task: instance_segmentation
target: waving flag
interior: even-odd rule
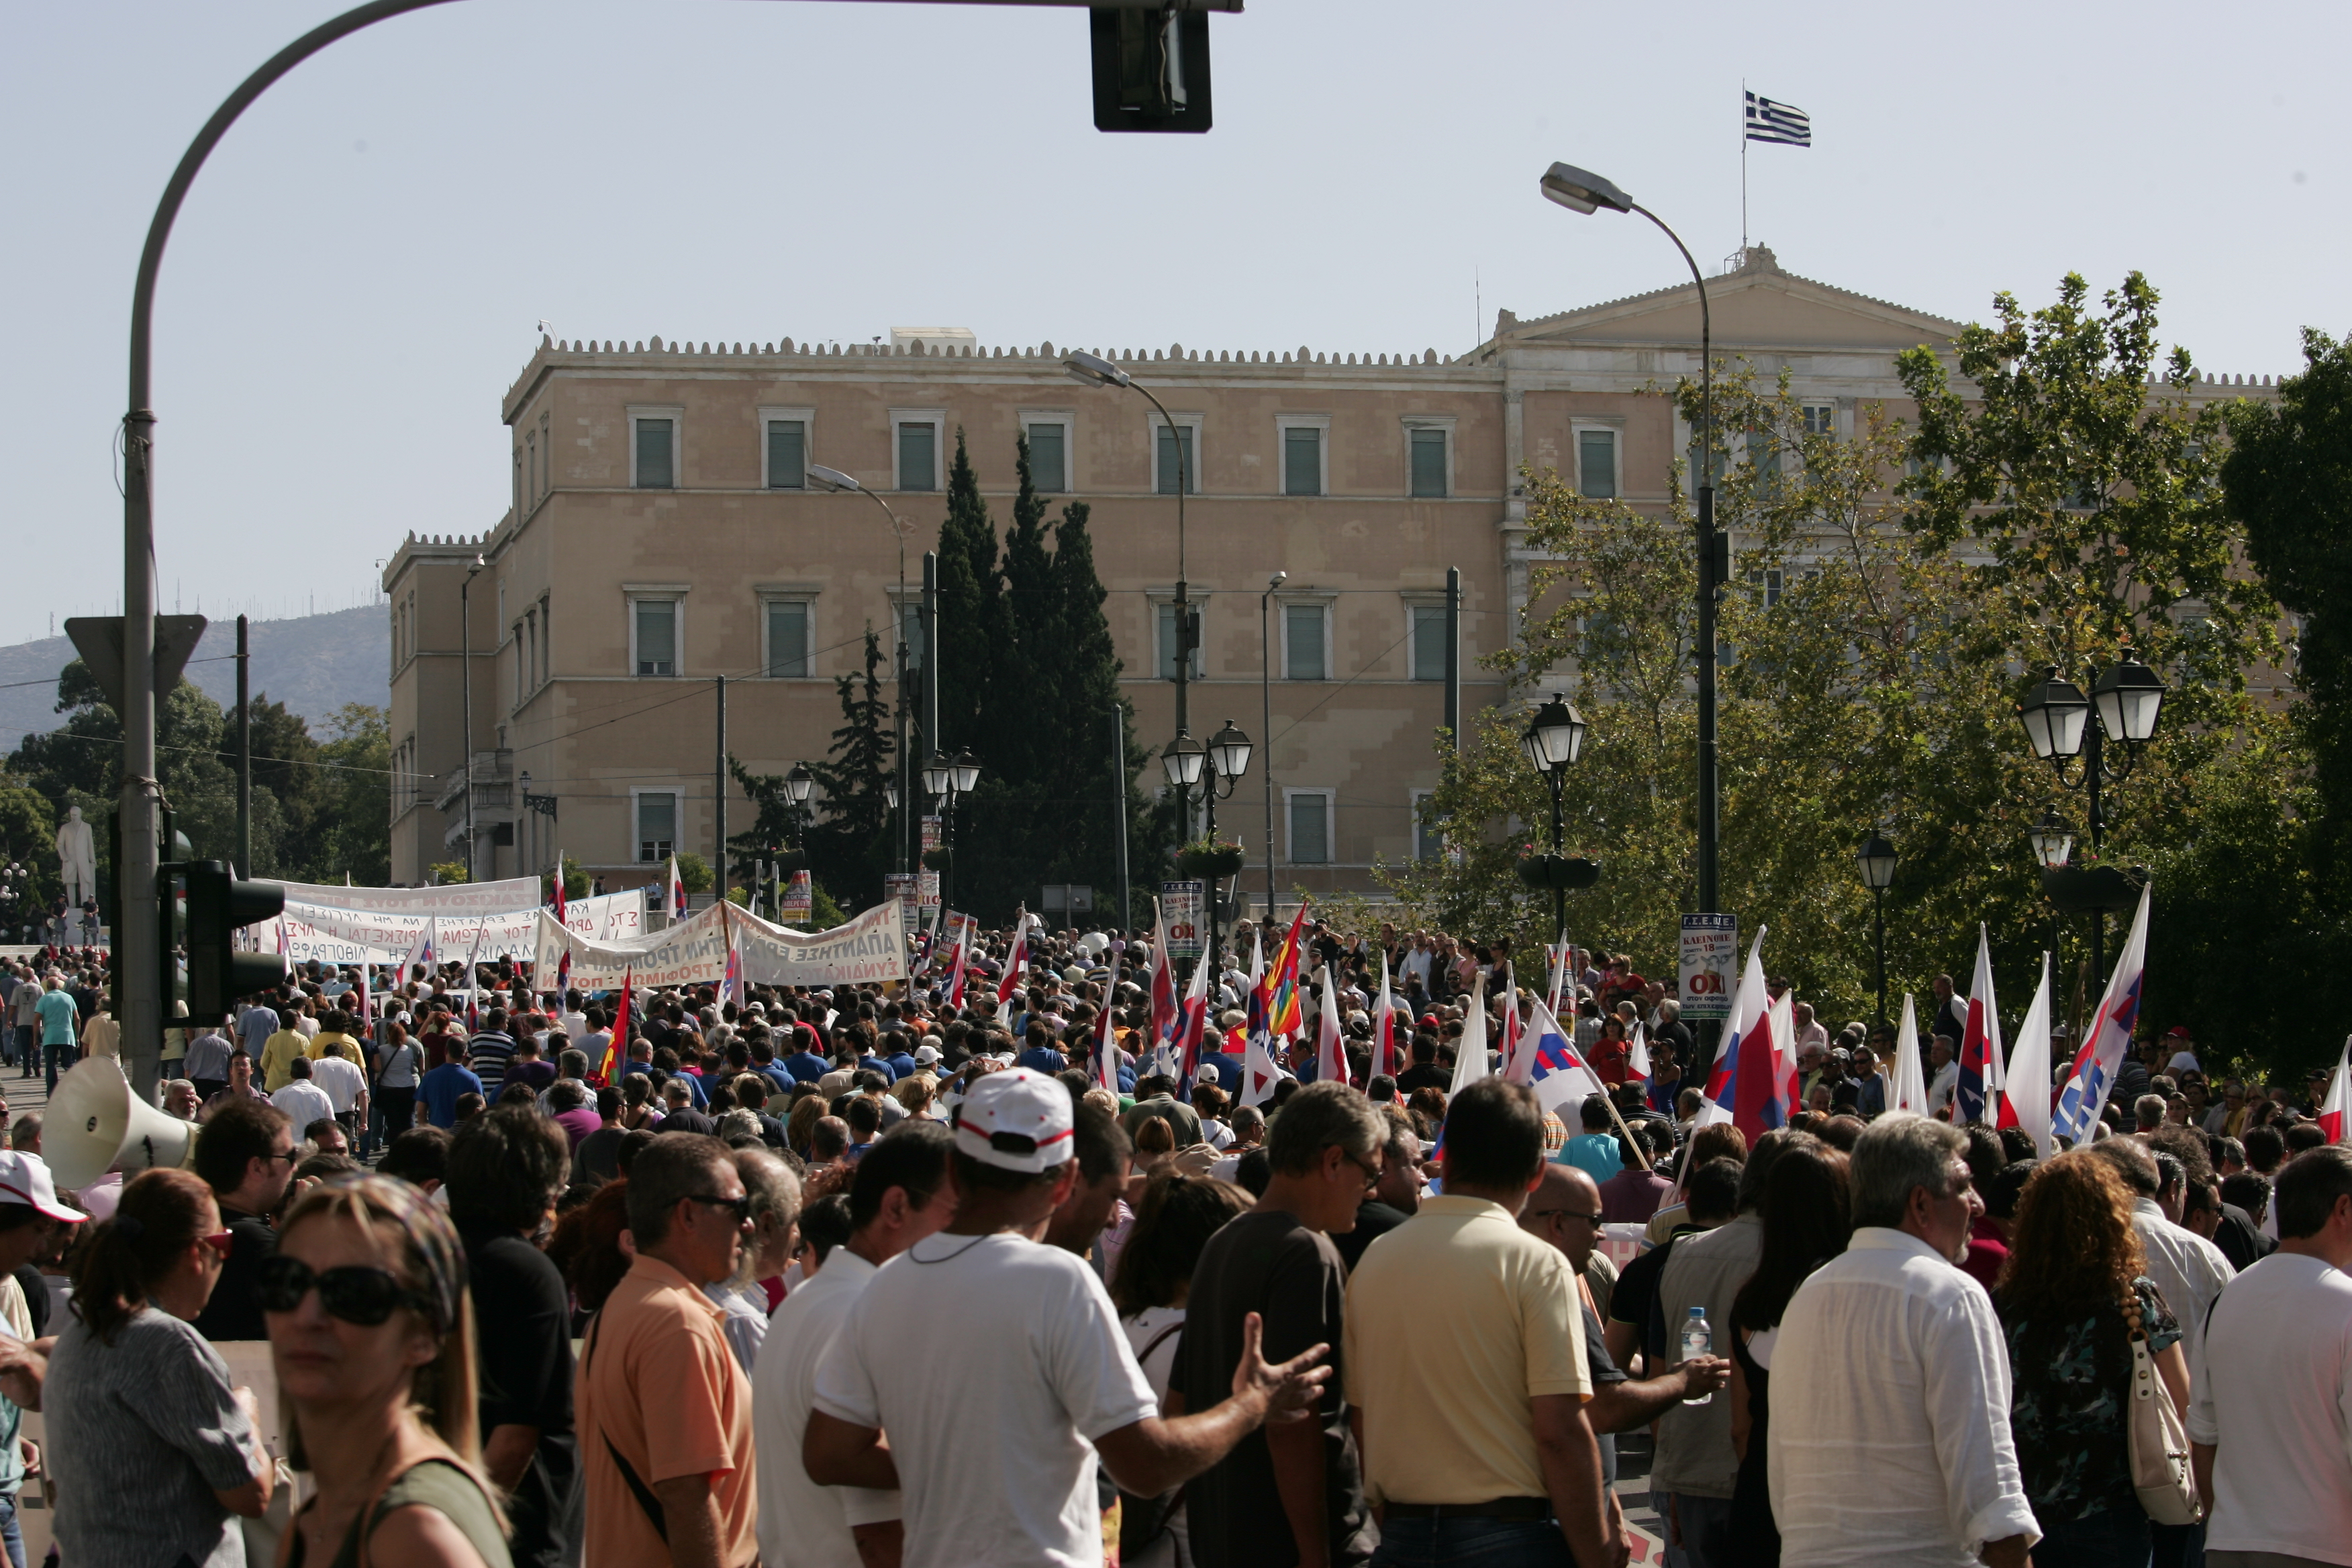
[[[1291,929],[1262,981],[1266,994],[1265,1013],[1269,1035],[1294,1037],[1303,1031],[1303,1011],[1299,996],[1301,933],[1308,902],[1303,899]]]
[[[730,919],[729,922],[727,955],[719,996],[720,1005],[734,1004],[740,1006],[743,1000],[740,929]]]
[[[2137,1021],[2145,973],[2146,947],[2153,882],[2146,886],[2130,931],[2053,1113],[2053,1131],[2079,1144],[2088,1141],[2126,1054]]]
[[[559,925],[565,924],[568,907],[564,875],[560,859],[553,879],[553,906],[555,918]]]
[[[1374,1017],[1373,1043],[1370,1076],[1394,1076],[1400,1071],[1403,1053],[1398,1047],[1396,1013],[1392,994],[1387,952],[1383,950],[1381,956],[1381,984]]]
[[[974,921],[971,917],[962,917],[958,921],[950,976],[947,988],[947,1002],[950,1009],[960,1011],[963,1005],[967,968]]]
[[[2002,1127],[2016,1126],[2032,1141],[2036,1158],[2048,1158],[2055,1152],[2051,1139],[2052,1110],[2051,1011],[2049,956],[2043,953],[2039,985],[2021,1026],[2006,1069],[1998,1123]]]
[[[560,1008],[569,996],[572,954],[568,942],[558,960],[554,980],[556,1000]]]
[[[2328,1091],[2319,1110],[2317,1119],[2330,1143],[2352,1142],[2352,1037],[2348,1038],[2331,1079]]]
[[[1269,1050],[1265,1035],[1254,1033],[1245,1046],[1241,1103],[1254,1107],[1262,1105],[1271,1099],[1275,1085],[1287,1076],[1274,1060]]]
[[[1775,1014],[1760,959],[1760,946],[1766,933],[1760,927],[1751,947],[1731,1016],[1726,1026],[1705,1097],[1729,1115],[1752,1147],[1762,1133],[1786,1124],[1789,1109],[1786,1095],[1790,1069],[1783,1070],[1782,1057],[1791,1056],[1785,1040],[1775,1037]]]
[[[478,1031],[480,1026],[479,990],[478,969],[486,921],[478,921],[476,936],[466,964],[463,975],[468,994],[467,1028],[469,1034]]]
[[[1629,1077],[1640,1079],[1644,1086],[1645,1099],[1653,1076],[1653,1072],[1646,1037],[1645,1026],[1637,1020],[1629,1047],[1627,1068]]]
[[[996,995],[1000,1016],[1009,1019],[1010,1003],[1025,978],[1028,963],[1028,933],[1032,917],[1024,910],[1017,910],[1015,930],[1003,972],[997,984]]]
[[[1351,1081],[1345,1053],[1341,1017],[1333,984],[1332,965],[1326,963],[1322,968],[1320,1007],[1318,1013],[1318,1051],[1316,1081],[1334,1081],[1345,1085]]]
[[[1542,1109],[1555,1112],[1570,1103],[1580,1105],[1591,1095],[1605,1095],[1606,1089],[1590,1065],[1573,1047],[1572,1039],[1549,1009],[1540,1003],[1534,1003],[1528,1031],[1533,1044],[1528,1055],[1529,1082]]]
[[[1989,1108],[1998,1113],[1998,1094],[2002,1086],[2003,1054],[1987,931],[1979,922],[1979,949],[1969,997],[1956,1085],[1956,1123],[1966,1124],[1986,1121]]]
[[[1785,991],[1773,1004],[1770,1015],[1771,1037],[1774,1044],[1779,1099],[1784,1118],[1801,1108],[1801,1098],[1798,1092],[1799,1076],[1793,1019],[1793,991]]]
[[[1753,142],[1808,148],[1811,145],[1810,118],[1803,110],[1744,90],[1744,140]]]
[[[1929,1113],[1927,1089],[1921,1063],[1914,997],[1906,991],[1895,1049],[1887,1110],[1926,1116]]]
[[[1570,972],[1573,949],[1562,930],[1558,944],[1549,949],[1550,963],[1547,1007],[1557,1018]]]
[[[1106,1002],[1090,1063],[1090,1076],[1095,1085],[1117,1096],[1119,1088],[1118,1079],[1118,1052],[1116,1037],[1116,1010]]]
[[[1465,1011],[1464,1030],[1457,1049],[1457,1058],[1448,1092],[1448,1101],[1470,1084],[1491,1074],[1487,1057],[1487,1018],[1485,995],[1486,976],[1481,973]]]
[[[1168,1044],[1178,1082],[1177,1093],[1179,1100],[1189,1102],[1193,1079],[1197,1075],[1205,1032],[1209,1005],[1207,984],[1212,966],[1205,953],[1195,964],[1190,984],[1178,1016],[1176,1037]]]
[[[633,966],[625,966],[625,977],[604,1059],[597,1069],[605,1086],[618,1086],[621,1064],[626,1060],[626,1047],[631,1025]]]
[[[372,1023],[372,1014],[369,971],[371,966],[364,961],[358,967],[358,983],[354,990],[357,1003],[353,1017],[363,1029]]]
[[[1510,965],[1505,964],[1502,1016],[1502,1075],[1507,1081],[1524,1084],[1531,1081],[1534,1043],[1520,1016],[1518,995]]]
[[[1164,913],[1155,898],[1155,922],[1152,961],[1149,977],[1150,1026],[1156,1066],[1161,1047],[1174,1035],[1179,1013],[1174,985],[1173,961],[1170,954]]]
[[[688,896],[675,854],[668,860],[665,887],[666,912],[673,923],[685,920]]]

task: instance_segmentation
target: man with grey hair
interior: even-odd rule
[[[1788,1304],[1771,1356],[1774,1402],[1767,1451],[1769,1494],[1786,1562],[1819,1565],[1903,1563],[1923,1568],[2023,1568],[2039,1531],[2025,1496],[2011,1429],[2011,1380],[2001,1328],[1986,1292],[1959,1268],[1981,1203],[1973,1191],[1960,1130],[1914,1115],[1886,1115],[1863,1131],[1850,1157],[1853,1233],[1847,1250],[1810,1275]]]

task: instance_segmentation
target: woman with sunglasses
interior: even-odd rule
[[[250,1389],[232,1386],[224,1359],[192,1325],[214,1290],[232,1241],[208,1184],[187,1171],[152,1169],[126,1184],[112,1219],[91,1226],[74,1257],[71,1311],[51,1353],[42,1394],[50,1466],[61,1481],[53,1528],[66,1557],[85,1563],[191,1563],[207,1568],[243,1564],[245,1545],[233,1516],[259,1517],[267,1509],[276,1469],[260,1444],[258,1414]]]
[[[368,1561],[432,1568],[510,1568],[503,1520],[479,1467],[475,1338],[463,1246],[450,1221],[418,1191],[394,1179],[360,1173],[326,1182],[299,1199],[281,1226],[277,1251],[263,1268],[259,1289],[282,1399],[289,1463],[311,1472],[317,1494],[295,1514],[281,1563],[288,1568],[354,1568]]]

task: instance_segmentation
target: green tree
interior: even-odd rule
[[[807,846],[811,868],[834,887],[845,889],[861,908],[880,900],[883,874],[891,865],[890,814],[884,790],[894,777],[897,756],[890,700],[886,697],[883,675],[888,661],[871,626],[866,632],[862,676],[839,676],[835,684],[845,722],[834,732],[825,761],[808,764],[822,795],[817,805],[823,814],[809,831]]]
[[[1003,653],[1014,646],[993,524],[970,459],[962,429],[959,428],[940,542],[937,586],[940,735],[931,739],[936,750],[950,754],[962,748],[971,748],[992,770],[996,764],[988,752],[998,739],[992,724],[1006,686],[1003,671]]]
[[[346,872],[361,885],[381,885],[390,882],[389,799],[391,752],[388,710],[372,704],[343,704],[329,721],[330,739],[312,747],[317,765],[304,771],[312,775],[310,880],[331,881]]]

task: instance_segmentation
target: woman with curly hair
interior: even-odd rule
[[[2043,1163],[2022,1189],[1996,1293],[2014,1377],[2011,1426],[2025,1490],[2043,1538],[2032,1549],[2036,1568],[2146,1568],[2152,1552],[2151,1527],[2131,1480],[2126,1431],[2132,1371],[2131,1337],[2143,1332],[2161,1382],[2179,1410],[2187,1410],[2189,1377],[2179,1325],[2146,1271],[2129,1191],[2107,1161],[2084,1147]]]

